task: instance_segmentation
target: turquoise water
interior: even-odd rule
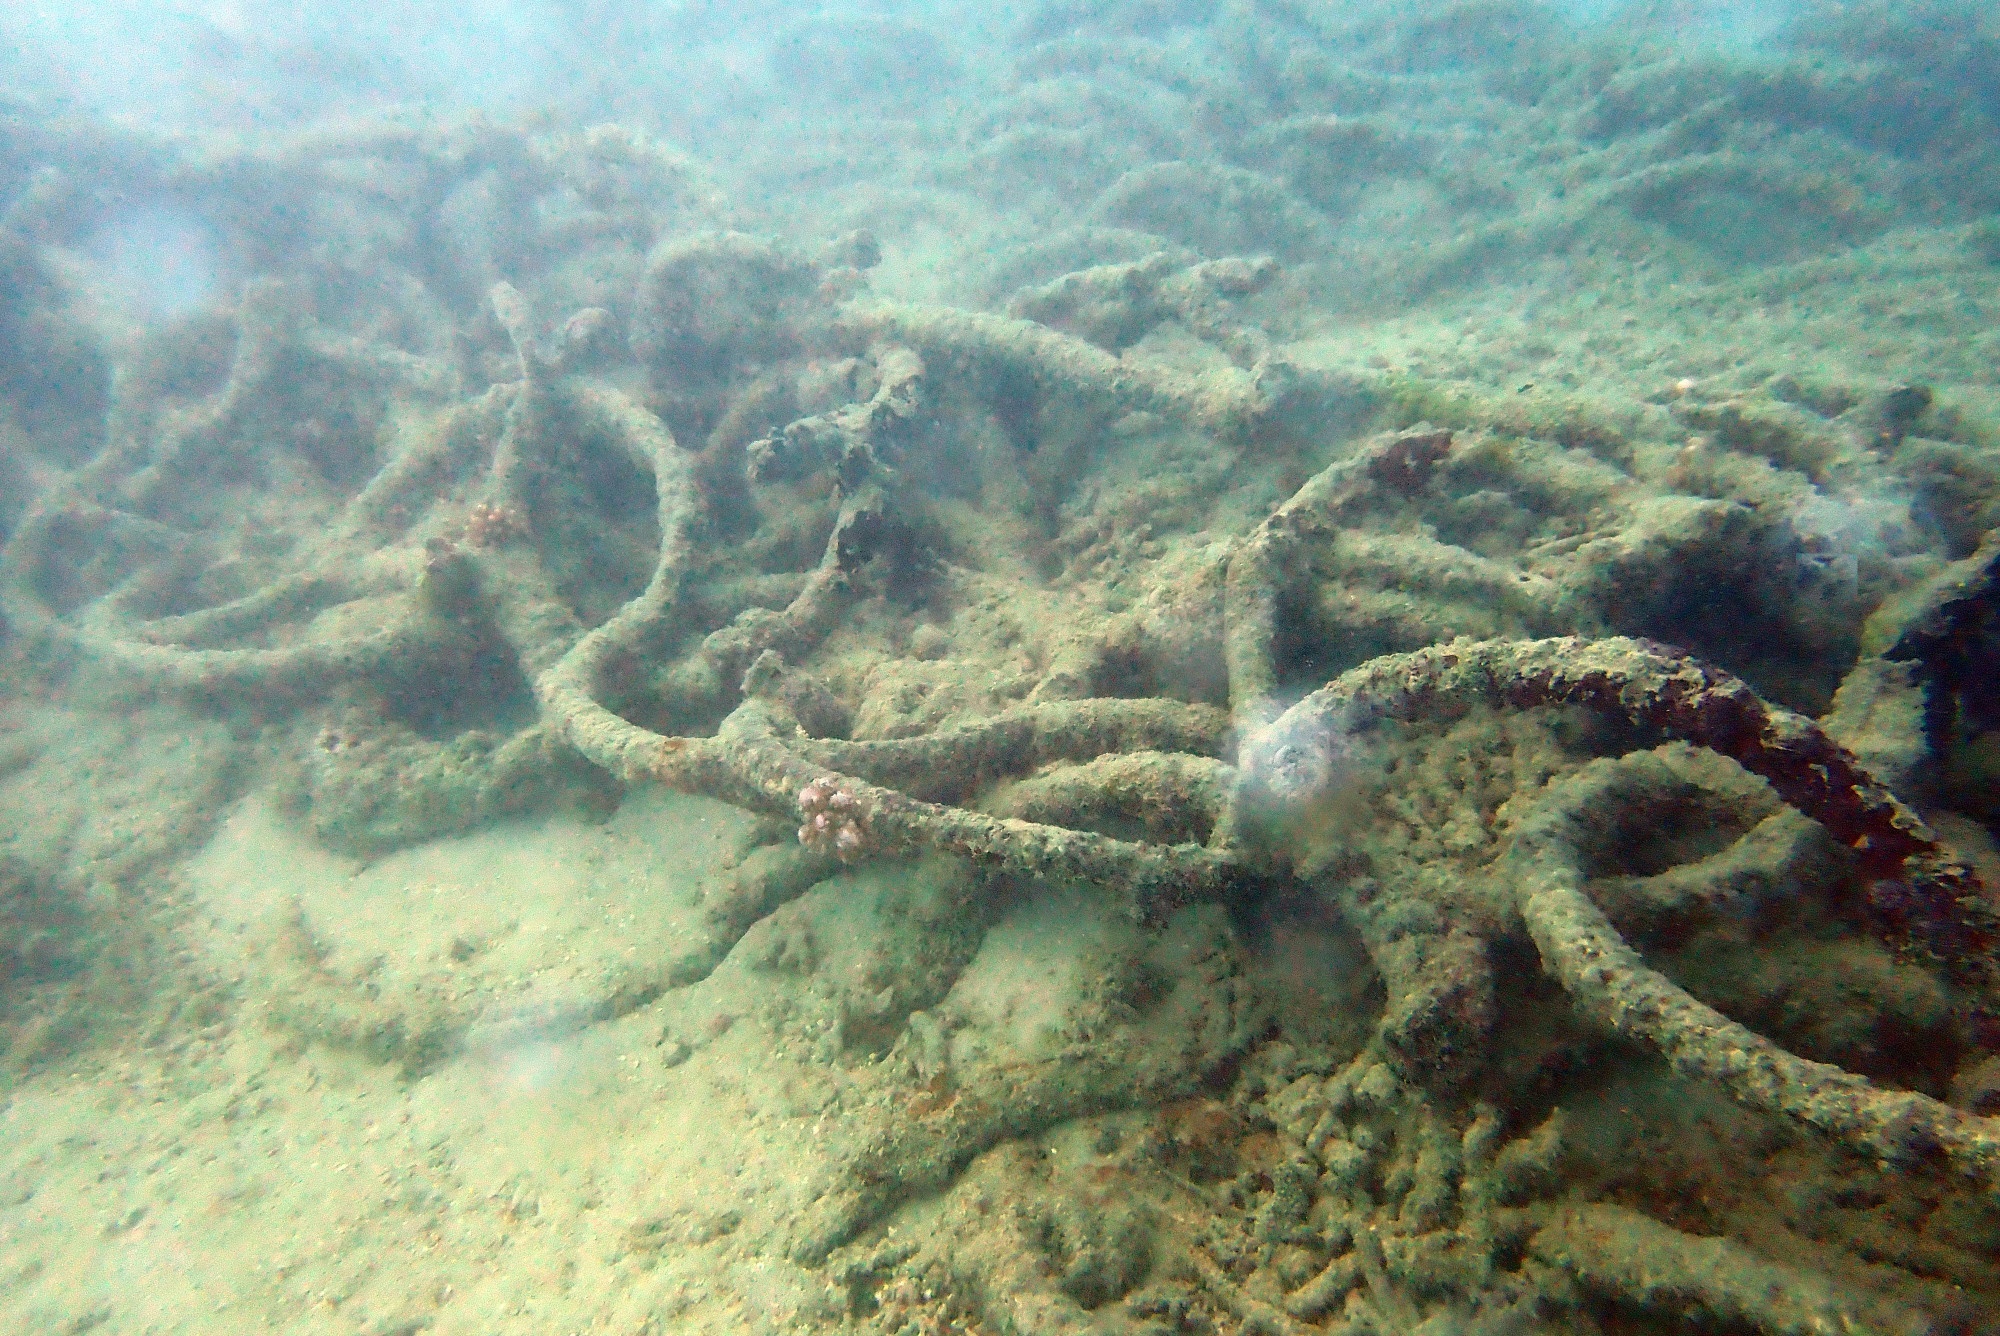
[[[488,10],[93,4],[0,17],[0,1330],[31,1332],[1611,1333],[2000,1330],[2000,700],[1994,692],[2000,488],[2000,27],[1976,4],[1159,3],[513,6]]]

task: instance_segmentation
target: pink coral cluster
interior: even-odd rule
[[[798,803],[803,822],[798,830],[798,840],[809,850],[835,856],[844,862],[853,860],[867,852],[869,845],[866,814],[853,790],[828,779],[813,780],[800,790]]]
[[[496,506],[482,502],[471,506],[462,529],[462,540],[476,547],[485,548],[503,546],[527,534],[527,525],[520,513],[511,506]]]

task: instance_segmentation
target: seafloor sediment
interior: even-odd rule
[[[1417,19],[1330,20],[1308,6],[1049,5],[963,58],[940,22],[797,20],[763,46],[691,9],[675,39],[691,73],[757,57],[795,99],[750,129],[681,88],[606,124],[380,116],[294,133],[172,139],[10,102],[0,183],[0,813],[0,1326],[21,1331],[1669,1332],[2000,1331],[2000,701],[1993,690],[2000,548],[2000,33],[1945,5],[1811,9],[1753,62],[1643,24],[1579,33],[1528,5],[1458,4]],[[100,239],[135,213],[204,237],[228,297],[172,316],[123,305]]]

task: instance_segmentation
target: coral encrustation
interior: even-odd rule
[[[797,833],[800,844],[815,852],[832,855],[846,862],[861,856],[868,848],[867,816],[851,788],[821,778],[807,784],[799,791],[798,804],[803,821]]]

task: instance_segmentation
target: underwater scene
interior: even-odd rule
[[[854,1333],[871,1336],[2000,1336],[2000,12],[1987,0],[508,0],[504,3],[73,0],[0,12],[0,1332],[24,1336]]]

